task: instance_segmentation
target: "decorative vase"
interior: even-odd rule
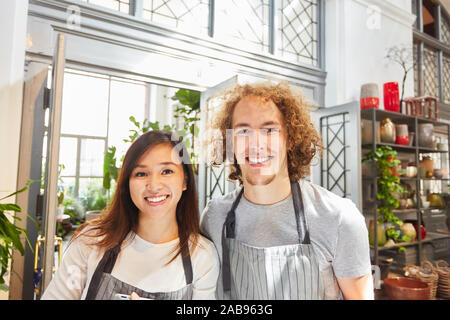
[[[395,126],[396,128],[396,138],[395,143],[397,144],[404,145],[408,145],[409,143],[408,125],[406,124],[399,124]]]
[[[429,172],[433,173],[434,167],[434,160],[429,156],[424,156],[422,161],[421,162],[422,166],[425,168],[425,172],[427,173]]]
[[[432,148],[433,138],[433,132],[434,128],[433,124],[427,123],[423,124],[419,124],[419,133],[418,131],[419,137],[419,147],[421,147]]]
[[[361,119],[361,140],[362,144],[366,144],[374,142],[373,141],[372,121],[371,120]],[[380,142],[380,122],[376,120],[375,125],[375,142],[378,143]]]
[[[406,169],[406,175],[409,179],[410,178],[416,177],[417,173],[417,167],[415,166],[408,166]]]
[[[384,101],[384,109],[388,111],[396,112],[400,112],[400,108],[399,89],[398,82],[386,82],[388,83],[384,83],[383,87]]]
[[[378,85],[375,83],[368,83],[362,85],[361,88],[360,105],[361,109],[375,108],[379,108],[379,92]]]
[[[381,223],[377,221],[377,240],[378,246],[385,246],[383,245],[387,242],[385,231],[386,233],[386,228],[384,223]],[[374,220],[370,220],[369,227],[369,242],[371,246],[374,246]]]
[[[380,134],[381,142],[390,143],[395,143],[396,135],[396,129],[394,123],[388,118],[385,119],[381,121],[380,130]]]

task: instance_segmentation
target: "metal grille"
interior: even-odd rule
[[[445,44],[450,45],[450,22],[446,17],[442,16],[441,29],[441,36],[442,42],[447,43]]]
[[[209,0],[143,0],[143,6],[142,17],[151,21],[159,23],[176,28],[180,28],[184,31],[207,34],[208,30],[209,8]]]
[[[413,45],[413,63],[414,83],[414,93],[416,97],[420,96],[419,87],[419,80],[418,71],[419,73],[418,66],[418,53],[417,55],[418,49],[418,45],[419,44],[415,43]]]
[[[229,172],[228,167],[223,164],[219,166],[207,166],[207,178],[206,203],[211,199],[224,195],[228,191],[226,188],[227,179]]]
[[[435,97],[439,97],[438,79],[437,56],[436,51],[431,48],[424,46],[424,91],[425,95],[429,95]]]
[[[281,55],[295,60],[299,62],[317,66],[318,64],[318,4],[317,0],[282,0],[282,4],[278,15],[280,20],[279,25],[278,36],[280,40],[280,45],[279,50]]]
[[[125,13],[129,13],[130,6],[129,1],[130,0],[82,0],[82,1],[107,8]]]
[[[264,52],[268,52],[269,44],[269,0],[233,0],[229,1],[216,1],[215,30],[215,36],[245,43],[246,46],[250,46],[254,49]]]
[[[348,112],[324,117],[320,118],[320,125],[323,142],[325,147],[321,161],[321,185],[330,191],[342,197],[348,197],[350,189],[348,185],[349,181],[347,177],[348,173],[346,166],[346,155],[347,151],[346,136],[346,123],[348,123]]]
[[[446,104],[450,104],[450,56],[447,55],[443,55],[443,65],[442,70],[444,71],[443,74],[443,99]]]

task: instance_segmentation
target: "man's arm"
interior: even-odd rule
[[[336,243],[336,250],[333,262],[333,269],[339,286],[342,292],[344,299],[373,299],[374,297],[372,272],[371,268],[369,238],[367,229],[364,217],[350,200],[346,199],[341,205],[342,214],[338,229],[338,235]]]
[[[355,278],[337,278],[338,284],[342,292],[343,296],[345,300],[373,300],[374,296],[373,279],[371,273]]]

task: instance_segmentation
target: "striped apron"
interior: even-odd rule
[[[292,195],[299,240],[299,244],[261,248],[248,245],[235,239],[235,210],[243,194],[243,187],[227,215],[223,228],[222,239],[222,251],[223,257],[222,261],[223,293],[219,289],[219,298],[226,298],[245,300],[295,300],[312,299],[316,300],[324,298],[324,289],[319,271],[319,264],[311,244],[303,208],[303,204],[299,182],[291,182]],[[220,297],[220,292],[224,295]]]
[[[121,281],[111,275],[114,266],[120,251],[120,244],[105,252],[94,273],[85,299],[88,300],[112,300],[116,294],[123,294],[130,295],[135,291],[140,297],[155,300],[191,300],[193,295],[193,288],[192,284],[193,278],[193,274],[191,261],[189,253],[182,255],[183,266],[187,285],[179,290],[170,292],[148,292]]]

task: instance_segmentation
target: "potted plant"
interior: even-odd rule
[[[390,146],[380,146],[375,152],[371,151],[365,156],[363,161],[373,160],[377,170],[377,198],[378,202],[377,211],[381,216],[377,219],[378,227],[386,228],[386,237],[396,242],[403,241],[410,241],[407,236],[401,233],[400,227],[404,223],[392,212],[399,207],[399,200],[393,194],[398,193],[403,194],[405,191],[400,184],[400,179],[395,170],[400,164],[400,160],[397,159],[397,152],[393,150]],[[373,223],[368,233],[373,237],[374,228]]]
[[[0,204],[0,290],[7,291],[8,289],[4,278],[8,270],[9,262],[13,257],[13,251],[18,250],[23,257],[24,253],[24,249],[20,238],[23,233],[32,252],[33,250],[27,236],[27,231],[24,229],[17,226],[12,222],[9,219],[5,212],[9,211],[14,212],[22,212],[22,209],[18,205],[10,203]],[[30,183],[34,182],[34,180],[29,180],[25,187],[5,197],[0,199],[0,201],[11,197],[28,189]],[[9,216],[14,220],[21,220],[20,217],[13,215]],[[28,217],[37,225],[36,221],[32,217],[27,214]]]

